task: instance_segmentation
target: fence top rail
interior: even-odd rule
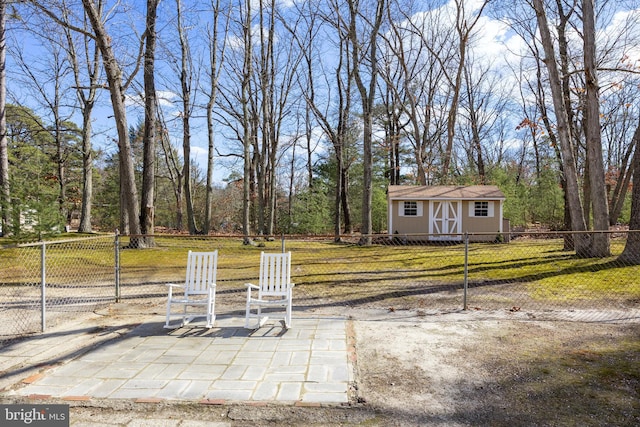
[[[267,239],[278,240],[283,238],[290,239],[334,239],[338,237],[342,239],[351,239],[364,237],[379,238],[387,238],[411,236],[416,237],[443,236],[494,236],[497,234],[508,235],[517,237],[522,235],[533,236],[554,236],[563,237],[569,235],[592,234],[621,234],[638,233],[640,230],[595,230],[579,231],[565,230],[561,231],[541,230],[511,230],[499,232],[476,232],[454,233],[401,233],[395,234],[385,233],[363,234],[358,233],[348,234],[341,234],[337,236],[334,234],[284,234],[262,235],[252,235],[246,236],[252,239]],[[185,233],[155,233],[157,234],[136,235],[120,234],[119,236],[127,238],[148,238],[148,237],[184,239],[186,238],[200,240],[220,238],[225,239],[242,239],[246,237],[241,234],[210,234],[206,235],[198,234],[193,235]]]
[[[116,234],[110,233],[108,234],[104,234],[92,236],[88,236],[69,239],[51,240],[26,243],[20,243],[13,245],[7,245],[3,247],[30,247],[46,245],[55,244],[67,243],[71,243],[85,241],[102,239],[107,238],[115,238]]]

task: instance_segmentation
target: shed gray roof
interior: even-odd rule
[[[497,186],[487,185],[459,186],[419,186],[397,185],[390,185],[388,188],[388,199],[420,199],[424,200],[431,199],[448,199],[467,200],[490,199],[494,200],[499,199],[504,200],[505,196]]]

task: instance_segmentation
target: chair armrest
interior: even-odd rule
[[[249,289],[259,289],[259,286],[249,283],[245,283],[245,286]]]
[[[172,283],[166,283],[165,285],[169,287],[180,287],[180,288],[184,287],[184,285]]]

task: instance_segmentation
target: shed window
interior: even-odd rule
[[[411,217],[419,217],[423,216],[423,201],[402,201],[398,203],[398,215],[402,217],[408,216]]]
[[[418,214],[418,209],[417,202],[415,201],[405,201],[404,204],[404,216],[417,216]]]
[[[474,216],[477,217],[488,217],[489,215],[489,211],[488,202],[486,201],[477,201],[473,203],[475,204],[474,208]]]
[[[494,202],[490,201],[474,201],[469,203],[469,217],[494,217]]]

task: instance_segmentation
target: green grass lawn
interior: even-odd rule
[[[461,244],[435,245],[382,245],[363,246],[318,239],[301,239],[284,241],[285,250],[292,252],[292,276],[297,286],[297,292],[304,296],[348,300],[367,298],[380,299],[385,295],[392,299],[413,300],[427,294],[460,292],[465,279],[465,246]],[[572,252],[562,251],[562,239],[530,240],[514,240],[506,244],[477,243],[469,244],[467,276],[471,295],[492,296],[494,301],[512,298],[514,292],[528,299],[558,303],[576,300],[592,300],[615,299],[636,305],[640,301],[639,266],[625,265],[616,261],[624,246],[624,240],[612,240],[612,257],[580,260]],[[257,246],[243,245],[241,238],[218,237],[160,236],[155,237],[155,247],[146,249],[127,249],[128,239],[122,236],[120,244],[120,273],[123,283],[163,283],[183,280],[187,250],[219,250],[218,279],[220,287],[241,287],[245,282],[257,280],[260,251],[280,252],[284,244],[279,240],[259,242]],[[46,246],[48,282],[53,283],[68,274],[83,278],[99,271],[105,276],[113,273],[114,250],[112,236],[97,241],[64,243]],[[39,273],[40,247],[0,248],[0,283],[15,283]]]

